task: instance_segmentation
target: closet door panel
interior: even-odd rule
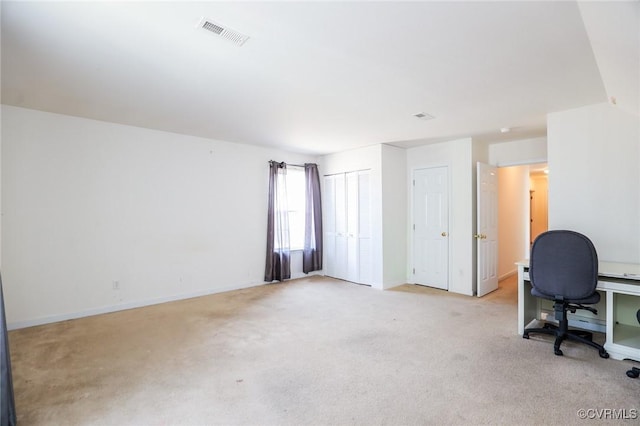
[[[324,217],[323,228],[324,263],[325,275],[335,277],[336,275],[336,220],[335,187],[335,176],[325,176],[324,179],[323,213]]]
[[[363,172],[349,172],[324,177],[324,218],[325,275],[350,281],[370,285],[372,280],[372,246],[371,237],[370,174],[368,170]]]
[[[370,190],[370,174],[367,170],[358,174],[358,233],[358,252],[357,250],[359,283],[371,285],[372,281],[372,270],[373,266],[372,262],[371,223],[371,212],[370,203],[371,199]]]
[[[359,278],[358,243],[358,230],[359,214],[358,203],[359,199],[358,194],[358,187],[359,181],[358,176],[358,172],[351,172],[346,174],[346,193],[347,233],[347,280],[354,282],[360,282]]]
[[[348,260],[347,255],[348,250],[347,243],[347,224],[346,183],[344,174],[335,175],[335,247],[335,278],[347,279]]]

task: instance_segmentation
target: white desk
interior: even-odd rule
[[[574,314],[569,316],[569,322],[572,327],[577,327],[606,333],[606,341],[604,347],[613,359],[632,359],[640,362],[640,325],[637,321],[635,314],[640,307],[640,264],[628,264],[608,262],[599,262],[599,278],[597,287],[604,299],[598,307],[599,315],[596,316],[588,312]],[[536,320],[546,320],[550,310],[543,307],[543,300],[530,294],[529,270],[529,260],[524,260],[516,263],[518,267],[518,333],[522,335],[526,327]]]

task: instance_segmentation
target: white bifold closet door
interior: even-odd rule
[[[325,192],[324,197],[324,218],[325,275],[358,283],[370,285],[372,276],[371,243],[370,175],[369,171],[356,171],[340,174],[325,176],[324,181]]]
[[[336,235],[335,192],[336,183],[335,182],[335,175],[324,176],[322,200],[323,218],[323,229],[324,263],[323,268],[326,276],[336,277]]]

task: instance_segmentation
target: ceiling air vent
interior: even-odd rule
[[[415,117],[424,120],[430,120],[435,118],[435,117],[429,114],[422,112],[418,113],[412,115]]]
[[[241,47],[250,37],[236,31],[222,25],[206,18],[202,18],[198,23],[198,27],[208,31],[216,35],[232,42]]]

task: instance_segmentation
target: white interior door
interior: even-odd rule
[[[371,286],[372,277],[370,185],[370,171],[365,170],[325,176],[324,180],[323,209],[324,219],[325,275]]]
[[[414,266],[413,270],[415,283],[448,290],[448,250],[448,217],[449,213],[448,190],[448,167],[435,167],[435,168],[421,169],[414,172],[413,216]]]
[[[373,266],[371,256],[371,230],[370,185],[369,181],[370,175],[369,171],[361,171],[358,175],[358,252],[359,274],[359,283],[371,285],[372,281],[372,272]]]
[[[335,228],[335,273],[334,277],[342,279],[347,279],[347,270],[348,262],[347,257],[348,253],[347,236],[347,210],[346,199],[345,174],[339,174],[335,176],[335,209],[336,213]]]
[[[358,172],[350,172],[346,174],[346,221],[347,261],[347,269],[345,279],[352,282],[359,282],[359,268],[358,255],[359,251],[358,236],[358,210],[359,212],[358,203],[359,199],[358,194]]]
[[[498,288],[497,264],[498,260],[498,177],[497,168],[478,162],[477,167],[477,232],[475,236],[477,243],[477,295],[480,297]]]
[[[336,227],[335,194],[335,176],[325,176],[324,179],[323,208],[324,219],[323,226],[324,240],[323,238],[324,254],[324,271],[327,276],[335,277],[336,271],[335,265],[336,259]]]

